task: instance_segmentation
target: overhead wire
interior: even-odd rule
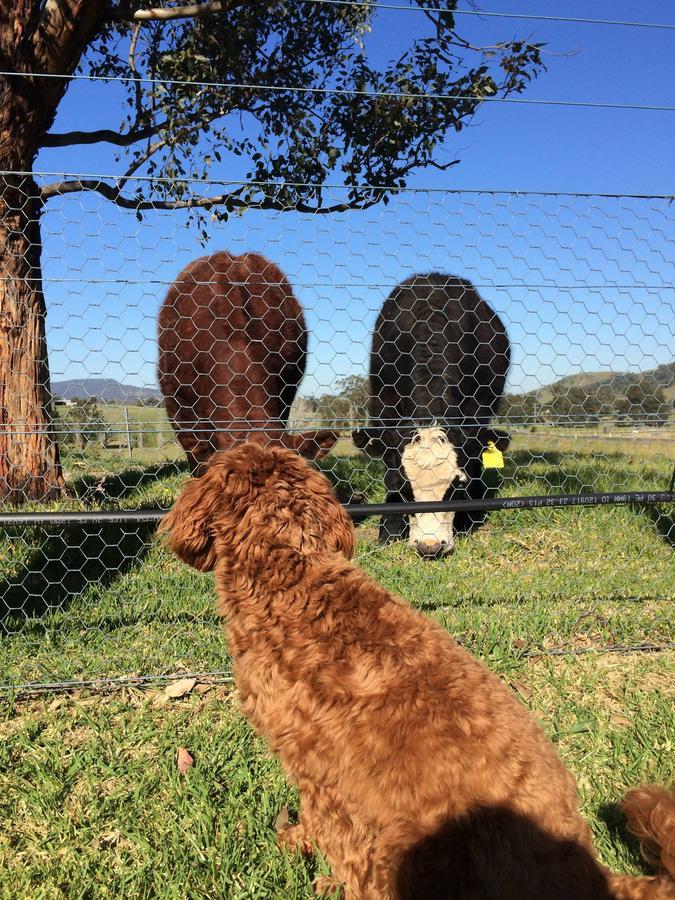
[[[445,14],[453,16],[475,16],[483,18],[491,18],[529,20],[559,23],[566,23],[658,29],[667,30],[675,30],[675,24],[663,23],[567,16],[546,15],[530,13],[518,13],[506,11],[487,11],[475,9],[449,9],[445,7],[421,6],[403,6],[399,4],[353,0],[298,0],[298,2],[314,5],[339,6],[345,6],[355,8],[368,8],[376,11],[381,10],[405,12],[417,12]]]
[[[352,88],[313,87],[296,85],[273,85],[256,83],[201,81],[132,76],[104,76],[84,74],[63,74],[1,70],[0,76],[5,77],[48,79],[57,79],[71,81],[92,81],[109,83],[146,84],[205,89],[242,90],[278,93],[295,93],[328,96],[355,96],[369,98],[384,98],[408,100],[468,100],[492,103],[508,103],[520,105],[643,111],[674,112],[675,106],[658,104],[612,103],[601,101],[580,101],[502,96],[479,96],[469,93],[443,93],[367,90]]]

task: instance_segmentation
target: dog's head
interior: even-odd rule
[[[284,448],[245,443],[234,449],[215,453],[204,467],[203,474],[187,483],[177,501],[160,525],[160,531],[168,534],[171,548],[184,561],[200,571],[211,571],[220,562],[268,570],[274,559],[284,556],[297,562],[315,553],[336,551],[350,559],[354,551],[354,531],[349,517],[334,496],[329,481],[294,452]]]

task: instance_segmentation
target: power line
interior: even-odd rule
[[[471,281],[474,288],[501,290],[534,290],[553,289],[557,291],[587,290],[591,291],[620,290],[671,291],[675,290],[675,284],[642,284],[638,283],[620,284],[602,283],[588,284],[582,282],[572,283],[560,283],[553,280],[547,282],[536,283],[528,282],[485,282]],[[47,282],[51,284],[118,285],[127,286],[166,286],[185,283],[192,287],[202,285],[212,285],[213,281],[195,279],[191,276],[183,282],[177,278],[169,279],[157,278],[137,279],[115,278],[90,278],[71,276],[0,276],[0,282]],[[376,282],[354,281],[345,282],[327,281],[318,281],[306,282],[293,280],[293,287],[310,289],[315,288],[334,289],[332,288],[385,289],[391,287],[391,282]],[[228,280],[230,286],[247,286],[247,281]],[[281,287],[283,282],[265,281],[266,287]]]
[[[485,102],[508,103],[520,105],[568,107],[573,108],[596,108],[622,110],[671,112],[675,111],[675,106],[639,104],[635,104],[506,97],[478,97],[472,94],[452,94],[419,92],[373,91],[342,88],[309,87],[285,85],[274,85],[196,81],[124,76],[99,76],[79,74],[67,75],[48,73],[5,71],[0,71],[0,76],[6,77],[58,79],[71,81],[75,80],[111,82],[119,82],[127,84],[146,84],[233,90],[265,91],[275,93],[296,93],[326,96],[354,96],[372,98],[381,98],[421,100],[472,100],[481,103]]]
[[[440,7],[403,6],[394,4],[353,0],[299,0],[299,2],[310,4],[344,6],[377,10],[391,10],[405,12],[427,12],[445,14],[453,16],[462,15],[477,16],[487,18],[497,18],[583,24],[675,30],[675,24],[600,19],[579,17],[569,17],[524,13],[501,12],[460,9],[452,10]]]

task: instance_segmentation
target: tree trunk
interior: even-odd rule
[[[51,126],[68,83],[67,78],[35,79],[31,73],[66,76],[75,71],[84,49],[103,26],[105,0],[0,0],[0,68],[15,74],[0,77],[0,168],[9,174],[0,177],[0,502],[20,503],[26,500],[49,500],[59,496],[64,485],[52,417],[45,328],[45,303],[42,289],[40,219],[42,205],[34,178],[20,173],[31,172],[41,141]]]
[[[13,175],[4,177],[0,203],[0,500],[15,504],[30,500],[45,501],[59,497],[64,485],[51,410],[50,384],[45,329],[45,305],[42,287],[40,222],[41,204],[33,177]]]

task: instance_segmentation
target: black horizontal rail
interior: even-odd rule
[[[456,511],[482,511],[524,509],[623,504],[631,503],[652,505],[662,503],[675,502],[675,491],[636,491],[634,492],[614,492],[579,494],[539,495],[520,497],[485,498],[481,499],[416,502],[396,502],[381,504],[348,504],[345,508],[352,517],[367,515],[398,514]]]
[[[600,492],[580,494],[566,494],[419,502],[404,502],[361,504],[345,504],[346,512],[354,518],[373,515],[429,513],[453,511],[483,511],[616,505],[625,504],[652,505],[675,502],[675,490],[662,491]],[[58,512],[17,512],[0,514],[0,526],[81,525],[113,522],[126,523],[147,523],[161,520],[168,510],[156,509],[141,510],[113,510]]]

